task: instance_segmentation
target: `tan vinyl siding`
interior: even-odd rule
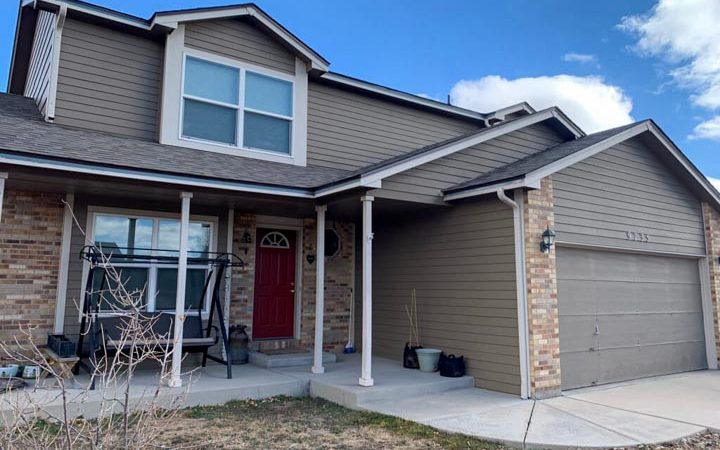
[[[466,356],[469,375],[475,376],[476,386],[518,394],[520,382],[512,209],[493,199],[468,201],[452,208],[436,210],[400,221],[376,219],[373,247],[373,354],[400,362],[404,345],[408,338],[409,327],[404,305],[410,305],[411,289],[416,288],[421,345],[440,348],[446,352]],[[361,319],[358,315],[357,328],[361,327]]]
[[[308,165],[353,170],[431,144],[467,133],[480,128],[478,122],[447,117],[356,93],[315,81],[310,79],[308,93]]]
[[[38,13],[35,33],[24,93],[25,96],[33,98],[42,114],[46,113],[47,102],[49,93],[52,63],[53,57],[53,46],[55,34],[56,18],[56,14],[41,10]]]
[[[383,180],[382,188],[372,194],[379,197],[426,203],[442,203],[442,190],[476,177],[495,168],[511,163],[526,156],[562,142],[562,138],[548,126],[543,124],[536,124],[442,158]]]
[[[163,58],[163,48],[162,43],[75,20],[68,19],[63,27],[55,120],[57,123],[144,139],[156,139],[157,134]]]
[[[270,36],[247,22],[240,20],[220,20],[191,23],[187,23],[185,31],[185,43],[187,47],[193,48],[217,54],[225,57],[258,65],[267,68],[291,74],[295,74],[295,56]]]
[[[558,241],[562,242],[697,255],[704,255],[705,249],[703,223],[700,202],[664,164],[650,150],[637,140],[630,140],[576,164],[553,175],[555,202],[555,221]],[[649,237],[649,242],[637,242],[627,239],[627,232],[646,233]]]

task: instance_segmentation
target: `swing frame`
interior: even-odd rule
[[[106,286],[110,286],[107,271],[114,260],[126,267],[132,267],[132,264],[177,265],[179,257],[168,255],[178,250],[146,249],[136,249],[113,247],[113,251],[124,251],[119,254],[115,253],[105,254],[100,248],[91,245],[83,247],[79,257],[89,262],[89,269],[85,283],[84,298],[77,349],[77,355],[80,359],[73,369],[74,374],[78,374],[81,368],[91,374],[97,365],[97,353],[102,350],[107,351],[124,351],[123,346],[113,346],[112,340],[104,339],[105,331],[103,322],[107,322],[109,327],[117,327],[118,317],[122,317],[121,312],[108,314],[104,316],[100,308]],[[196,320],[190,331],[200,335],[189,337],[183,331],[183,339],[190,338],[196,341],[182,344],[183,353],[202,353],[202,367],[205,367],[208,359],[227,366],[227,379],[232,379],[232,363],[228,330],[225,325],[225,314],[220,299],[220,288],[227,268],[246,266],[242,259],[231,253],[195,252],[204,255],[197,257],[188,257],[188,264],[208,265],[208,271],[197,309],[197,315],[191,315],[189,309],[186,314],[186,319]],[[210,301],[207,324],[203,327],[203,307],[213,275],[215,276]],[[153,342],[172,348],[174,312],[167,332],[168,338]],[[219,342],[220,336],[224,349],[224,358],[209,354],[209,349]],[[149,316],[171,315],[167,312],[158,311],[145,313]],[[95,275],[99,271],[103,272],[99,286],[95,286],[96,279]],[[220,327],[212,324],[216,313]],[[89,351],[85,352],[85,341],[87,335]],[[93,377],[90,389],[94,389],[95,381]],[[214,328],[216,332],[214,339],[211,335]],[[134,254],[139,251],[150,254]]]

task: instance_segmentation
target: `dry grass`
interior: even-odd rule
[[[426,426],[396,418],[372,413],[353,411],[320,399],[279,397],[260,401],[234,401],[222,406],[198,407],[184,410],[173,420],[173,424],[160,435],[157,444],[167,448],[237,449],[449,449],[501,449],[505,447],[465,436],[441,432]]]

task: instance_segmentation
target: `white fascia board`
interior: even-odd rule
[[[274,34],[279,37],[311,62],[312,68],[326,73],[329,67],[329,63],[323,59],[308,47],[301,41],[256,8],[249,6],[241,6],[232,8],[221,8],[202,11],[192,11],[173,14],[164,14],[162,13],[155,15],[151,23],[151,27],[158,25],[174,28],[180,23],[188,21],[198,21],[219,19],[242,16],[250,16],[257,20],[261,23]]]
[[[315,193],[315,198],[320,198],[337,193],[357,188],[365,188],[378,189],[382,187],[382,183],[381,180],[368,181],[362,177],[356,179],[319,189]]]
[[[648,124],[644,122],[590,146],[582,150],[560,159],[527,174],[526,178],[531,181],[538,182],[543,178],[579,162],[600,152],[640,134],[648,130]]]
[[[483,121],[487,118],[487,114],[485,114],[450,105],[444,103],[403,92],[371,83],[337,74],[328,72],[322,75],[320,78],[369,92],[371,92],[422,106],[473,119]]]
[[[688,160],[681,151],[681,150],[674,145],[661,130],[659,130],[655,124],[649,121],[647,124],[649,130],[677,160],[693,177],[717,203],[720,206],[720,198],[718,192],[705,176],[700,173]]]
[[[72,2],[67,2],[60,0],[42,0],[38,3],[42,3],[58,7],[66,5],[68,10],[75,11],[100,18],[149,31],[153,27],[146,21],[140,18],[134,19],[121,14],[114,14],[94,8],[90,5],[84,5]],[[36,4],[39,0],[25,0],[22,5],[25,6],[31,4]]]
[[[241,192],[311,199],[315,197],[311,189],[298,189],[255,185],[248,183],[217,180],[204,180],[180,175],[149,173],[137,170],[117,168],[104,168],[86,164],[58,161],[50,161],[32,157],[16,155],[0,154],[0,164],[6,164],[36,168],[51,169],[83,174],[113,177],[133,180],[177,184],[181,185]]]
[[[477,134],[469,136],[464,139],[436,148],[420,155],[377,170],[363,175],[363,178],[368,182],[378,181],[393,175],[397,174],[476,145],[506,134],[546,120],[555,116],[553,110],[546,110],[505,123],[501,123],[489,129],[481,129]]]
[[[540,189],[540,183],[528,180],[523,177],[523,178],[489,184],[489,185],[469,189],[444,195],[443,199],[445,202],[466,198],[496,193],[498,189],[509,190],[520,188]]]

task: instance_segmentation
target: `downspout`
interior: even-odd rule
[[[525,399],[529,398],[530,389],[529,364],[529,352],[528,350],[529,338],[527,314],[528,309],[527,300],[525,255],[524,236],[524,217],[522,204],[523,194],[523,189],[516,189],[514,197],[519,200],[519,202],[509,198],[503,189],[497,189],[497,196],[500,201],[512,208],[513,212],[516,277],[519,347],[520,360],[521,398]]]

